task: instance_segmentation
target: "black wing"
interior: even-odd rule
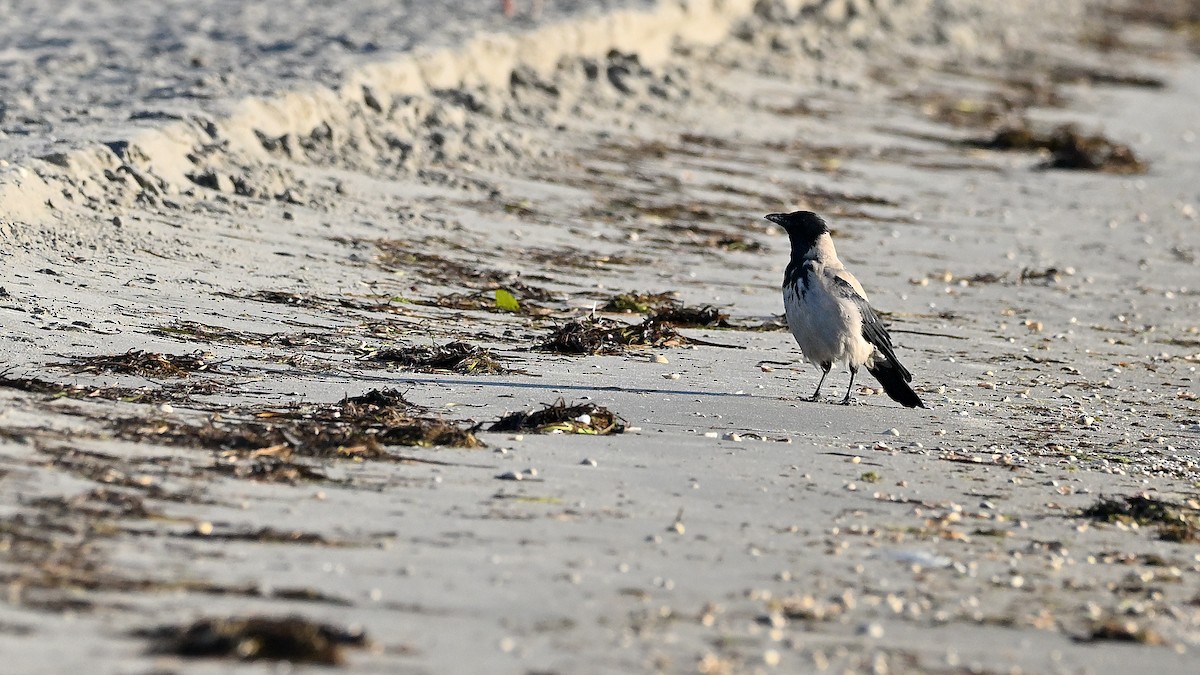
[[[855,304],[862,317],[862,334],[863,338],[881,352],[890,364],[899,369],[905,380],[911,382],[913,376],[899,361],[895,353],[891,339],[884,324],[865,298],[863,298],[849,282],[837,276],[831,275],[833,291],[840,297],[849,300]]]

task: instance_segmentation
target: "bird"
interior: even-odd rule
[[[838,258],[828,224],[818,214],[808,211],[767,214],[764,218],[782,227],[789,237],[791,249],[782,287],[787,324],[807,361],[822,369],[822,376],[810,401],[818,400],[823,383],[835,363],[846,362],[850,372],[850,383],[842,404],[851,405],[854,380],[859,368],[864,366],[882,384],[885,394],[905,407],[927,407],[910,385],[913,376],[899,361],[886,327],[869,303],[864,289]]]

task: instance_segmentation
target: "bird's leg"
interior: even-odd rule
[[[855,376],[858,370],[854,366],[850,366],[850,382],[845,396],[841,403],[843,405],[849,405],[853,403],[853,399],[851,397]]]
[[[818,400],[821,387],[826,377],[829,373],[833,363],[824,363],[820,365],[823,369],[823,373],[820,379],[817,387],[812,396],[807,400],[814,401]]]

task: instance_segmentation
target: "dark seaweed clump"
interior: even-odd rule
[[[678,304],[673,292],[650,293],[632,292],[618,294],[611,297],[599,310],[603,312],[647,314],[663,307]]]
[[[1036,132],[1026,123],[1001,128],[990,138],[968,142],[977,147],[1007,151],[1026,151],[1043,150],[1050,153],[1050,159],[1041,166],[1045,168],[1095,171],[1122,174],[1143,174],[1147,169],[1146,163],[1137,157],[1133,150],[1127,145],[1115,142],[1099,134],[1088,135],[1080,132],[1073,124],[1062,125],[1048,132]]]
[[[262,290],[241,296],[233,294],[223,293],[222,295],[233,298],[251,300],[273,304],[281,304],[302,307],[318,307],[321,303],[321,299],[297,293],[268,290]]]
[[[549,338],[535,348],[540,351],[577,355],[612,355],[624,353],[629,346],[673,347],[688,344],[689,340],[681,335],[669,324],[650,318],[639,324],[629,324],[602,317],[587,317],[569,322],[555,330]]]
[[[1200,510],[1191,506],[1174,503],[1142,495],[1136,495],[1118,499],[1102,498],[1082,511],[1082,516],[1106,522],[1119,522],[1144,526],[1156,526],[1160,538],[1165,541],[1200,543]]]
[[[1160,645],[1165,644],[1164,638],[1153,629],[1140,627],[1136,622],[1115,617],[1108,617],[1094,622],[1086,634],[1077,639],[1082,642],[1109,641],[1138,643],[1152,645]]]
[[[568,406],[564,400],[560,399],[555,403],[533,412],[517,412],[506,415],[489,427],[487,431],[496,432],[566,433],[592,435],[604,435],[624,432],[626,426],[623,420],[606,408],[590,403],[582,403]]]
[[[273,336],[245,331],[236,331],[224,327],[205,324],[197,322],[181,320],[155,328],[151,332],[156,335],[194,342],[212,342],[236,345],[255,345],[260,346],[269,344]]]
[[[192,373],[213,371],[218,364],[211,355],[199,351],[182,355],[163,354],[134,349],[120,355],[100,355],[74,358],[69,365],[77,372],[126,374],[144,377],[187,377]]]
[[[599,311],[607,312],[648,314],[653,322],[683,328],[734,328],[728,321],[729,314],[709,305],[699,306],[684,305],[675,298],[674,293],[625,293],[612,296]]]
[[[250,661],[264,660],[332,666],[343,664],[343,647],[363,647],[367,645],[366,635],[358,628],[345,629],[295,616],[281,618],[256,616],[241,618],[205,618],[186,625],[168,625],[141,631],[135,635],[154,641],[151,652],[194,658],[223,658]]]
[[[370,361],[393,364],[418,372],[451,372],[463,374],[501,374],[511,372],[500,363],[491,351],[460,341],[438,346],[438,345],[382,349],[367,356]]]
[[[404,461],[385,450],[383,446],[444,446],[474,448],[484,446],[469,429],[441,419],[422,415],[395,390],[372,390],[360,396],[345,399],[337,403],[312,406],[294,406],[282,409],[258,408],[237,411],[229,416],[215,415],[199,424],[172,417],[164,419],[126,419],[113,421],[113,427],[119,437],[137,441],[210,449],[218,452],[216,471],[237,477],[270,482],[290,482],[326,479],[319,464],[311,461],[335,459]]]
[[[711,306],[707,305],[698,307],[678,305],[668,305],[655,312],[650,320],[658,323],[672,325],[676,327],[711,328],[728,328],[733,326],[728,322],[729,314]]]
[[[90,399],[109,400],[136,403],[159,403],[184,399],[193,393],[209,393],[209,387],[203,385],[178,387],[170,390],[158,387],[143,387],[135,388],[111,386],[89,386],[54,382],[32,377],[15,377],[0,372],[0,387],[53,397],[63,397],[77,399]]]

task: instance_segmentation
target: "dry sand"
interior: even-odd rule
[[[367,646],[311,651],[360,672],[1192,672],[1200,640],[1200,422],[1195,369],[1200,362],[1198,224],[1200,61],[1182,23],[1155,14],[1165,1],[1123,16],[1120,3],[819,0],[630,5],[548,3],[546,18],[499,25],[499,6],[451,20],[450,4],[271,2],[2,3],[0,138],[0,312],[5,360],[0,397],[0,647],[8,672],[229,672],[234,662],[166,654],[154,631],[208,617],[296,617],[365,632]],[[833,223],[841,252],[887,317],[929,410],[903,410],[863,382],[854,407],[837,406],[846,373],[830,376],[824,402],[804,402],[817,380],[778,321],[786,239],[759,216],[801,206],[823,212]],[[614,354],[568,355],[537,350],[556,331],[627,292],[672,293],[686,307],[716,306],[733,327],[680,328],[685,338]],[[1067,121],[1130,145],[1149,168],[1141,174],[1044,169],[1048,154],[986,150],[975,143],[1024,118],[1039,130]],[[610,435],[487,432],[497,418],[561,400],[611,409],[629,428]],[[458,341],[499,362],[423,371],[381,359]],[[397,429],[420,417],[425,440],[476,439],[487,447],[422,447]],[[404,395],[383,411],[343,399],[392,388]],[[496,288],[511,292],[519,311],[497,308]],[[1102,518],[1103,504],[1141,512]],[[599,314],[635,325],[641,314]]]

